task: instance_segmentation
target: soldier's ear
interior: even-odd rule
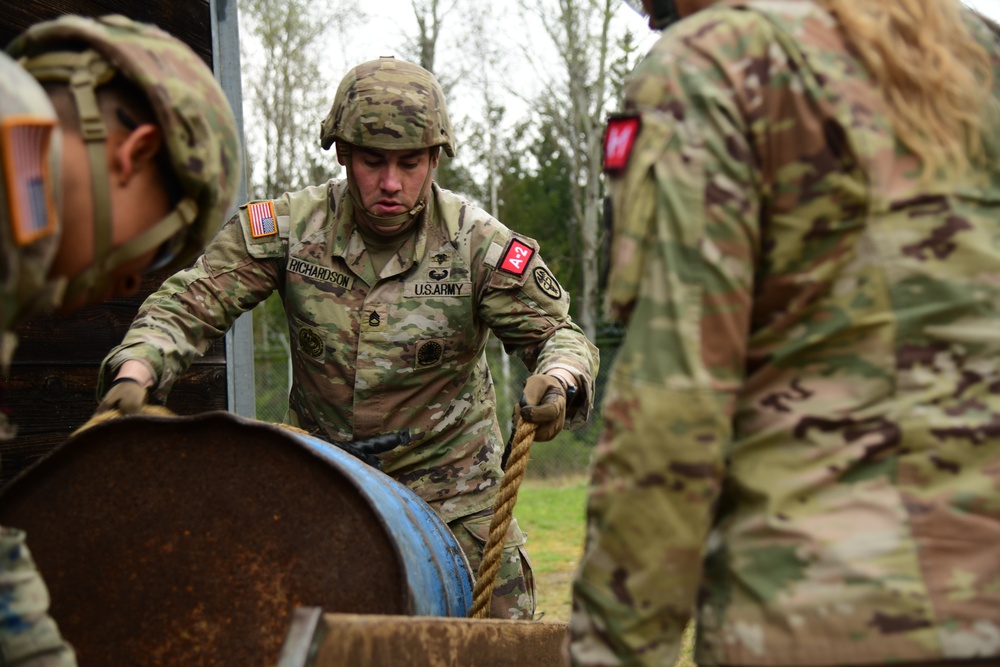
[[[157,126],[149,123],[144,123],[125,134],[113,133],[109,141],[118,141],[112,147],[109,171],[115,181],[120,185],[126,185],[135,174],[155,164],[156,156],[163,143],[162,134]]]
[[[429,148],[430,152],[429,157],[430,159],[431,169],[435,169],[438,167],[440,155],[440,147],[436,146]]]

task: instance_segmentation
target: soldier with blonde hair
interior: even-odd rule
[[[573,665],[672,665],[692,616],[697,624],[695,661],[700,665],[927,665],[996,664],[1000,656],[1000,127],[998,115],[1000,40],[992,25],[955,0],[643,0],[642,9],[663,35],[627,81],[623,111],[608,120],[604,159],[615,225],[607,308],[628,326],[612,375],[589,491],[586,552],[574,582],[569,651]]]

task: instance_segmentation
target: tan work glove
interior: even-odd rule
[[[566,413],[566,386],[554,375],[542,374],[528,376],[519,405],[515,406],[515,415],[522,420],[537,424],[534,440],[539,441],[550,441],[563,429]]]
[[[140,412],[148,399],[148,391],[144,385],[135,379],[126,377],[116,379],[112,382],[107,392],[101,401],[95,413],[97,415],[116,409],[123,415],[135,414]]]

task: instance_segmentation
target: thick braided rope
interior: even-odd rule
[[[75,430],[70,436],[74,436],[98,424],[125,416],[117,408],[93,415],[87,422]],[[142,407],[138,414],[160,416],[175,416],[175,413],[163,406],[146,404]]]
[[[519,488],[527,468],[529,451],[534,439],[536,424],[518,420],[514,441],[503,480],[494,507],[494,513],[490,523],[489,534],[476,580],[472,609],[469,614],[470,618],[487,618],[507,532],[511,522]]]

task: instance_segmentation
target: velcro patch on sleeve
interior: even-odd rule
[[[514,237],[508,245],[498,268],[503,271],[519,277],[524,274],[531,259],[535,251],[531,247],[515,238]]]
[[[249,219],[251,236],[255,239],[276,235],[278,231],[277,221],[272,200],[253,202],[247,204],[247,211]]]
[[[23,246],[53,234],[58,229],[53,188],[49,171],[49,148],[55,121],[29,116],[11,116],[4,119],[0,126],[3,167],[9,203],[13,239],[18,246]]]
[[[641,119],[639,115],[614,115],[609,117],[604,137],[604,172],[610,175],[617,175],[624,171],[626,167],[641,126]]]
[[[495,241],[490,244],[483,263],[495,269],[503,251],[503,246]]]

